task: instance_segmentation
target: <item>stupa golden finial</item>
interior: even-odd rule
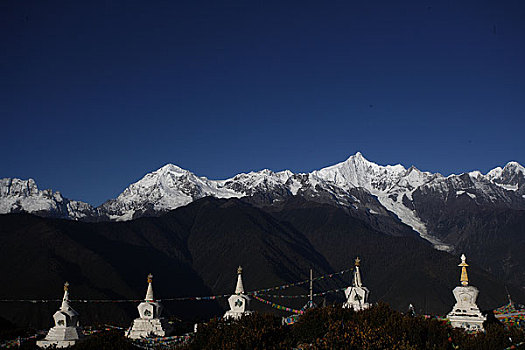
[[[68,291],[69,283],[66,281],[64,284],[64,291]]]
[[[153,279],[153,275],[150,273],[148,276],[147,281],[148,283],[152,283]]]
[[[237,270],[237,272],[239,275],[242,274],[242,268],[240,265]]]
[[[462,267],[461,274],[461,280],[460,278],[461,283],[463,286],[467,286],[468,284],[468,278],[467,269],[465,269],[469,266],[466,262],[466,256],[463,254],[462,253],[461,260],[462,262],[457,266]]]
[[[358,256],[355,260],[355,266],[358,267],[360,266],[360,260]]]

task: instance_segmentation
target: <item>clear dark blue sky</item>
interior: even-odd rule
[[[512,160],[525,164],[525,1],[428,1],[244,1],[232,2],[210,1],[38,1],[4,0],[0,5],[0,134],[0,177],[35,178],[39,187],[59,190],[68,198],[84,200],[96,205],[117,195],[130,183],[168,162],[213,179],[226,178],[240,172],[269,168],[275,170],[310,171],[342,161],[358,150],[375,163],[413,165],[420,169],[447,174],[479,169],[483,172]]]

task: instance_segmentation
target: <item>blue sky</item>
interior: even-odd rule
[[[420,169],[447,174],[479,169],[483,172],[512,160],[525,164],[525,1],[336,1],[332,2],[238,1],[233,2],[203,1],[25,1],[5,0],[0,6],[0,86],[1,148],[0,177],[35,178],[39,187],[59,190],[67,197],[96,205],[119,194],[128,184],[169,162],[213,179],[226,178],[238,173],[265,168],[306,172],[339,162],[358,151],[374,163],[414,165]]]

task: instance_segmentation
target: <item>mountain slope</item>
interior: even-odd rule
[[[330,272],[331,268],[323,256],[316,252],[301,234],[282,225],[270,215],[237,200],[223,201],[205,198],[159,218],[148,218],[116,223],[112,222],[92,223],[42,218],[26,214],[0,215],[0,271],[9,282],[0,291],[0,299],[60,298],[61,285],[67,280],[71,283],[72,298],[120,299],[124,298],[141,299],[145,290],[145,276],[151,272],[155,275],[155,291],[158,298],[232,293],[235,287],[237,266],[242,265],[245,270],[244,282],[247,289],[263,288],[287,282],[305,279],[308,269],[312,266],[317,275]],[[10,304],[0,303],[0,315],[18,324],[48,326],[51,320],[54,304]],[[79,304],[78,309],[84,322],[118,322],[122,324],[136,316],[136,303],[122,304]],[[209,317],[223,313],[216,301],[167,302],[167,313],[188,319]],[[221,298],[221,307],[226,306]],[[327,281],[320,284],[327,287]]]
[[[429,243],[418,237],[394,237],[372,229],[367,223],[352,216],[343,208],[293,197],[278,207],[259,208],[236,199],[203,198],[159,217],[142,218],[123,222],[107,222],[93,223],[43,218],[25,214],[0,215],[0,272],[8,282],[0,291],[0,298],[60,298],[61,283],[69,279],[73,299],[107,298],[114,299],[128,298],[141,299],[145,290],[145,276],[151,271],[155,276],[155,292],[158,298],[232,293],[235,286],[237,265],[244,267],[243,279],[247,291],[306,279],[311,267],[315,276],[351,267],[356,256],[362,257],[363,282],[370,288],[372,301],[385,300],[399,310],[405,310],[409,302],[415,304],[419,311],[446,313],[453,304],[451,289],[458,284],[459,274],[457,256],[435,250]],[[40,326],[48,326],[57,303],[33,304],[0,304],[0,316],[18,324]],[[136,315],[136,303],[122,304],[77,304],[84,324],[96,322],[116,322],[127,325]],[[470,279],[480,290],[480,302],[482,309],[503,305],[506,295],[503,284],[471,262]],[[212,301],[165,302],[166,314],[186,319],[205,318],[213,314],[221,315],[225,300]],[[343,287],[350,283],[351,274],[334,279],[324,279],[313,284],[316,291]],[[303,299],[276,299],[278,303],[298,307],[305,303]],[[525,300],[524,293],[510,285],[509,289],[516,300]],[[329,300],[343,301],[341,292],[328,296]],[[305,294],[304,287],[283,292]],[[270,311],[264,305],[254,302],[255,309]]]
[[[175,239],[170,239],[154,220],[145,219],[140,222],[118,224],[112,223],[86,223],[74,221],[43,218],[25,214],[0,215],[0,256],[1,272],[7,282],[0,292],[0,299],[61,299],[62,284],[68,280],[71,284],[71,295],[73,299],[93,298],[98,299],[143,299],[145,291],[147,274],[151,272],[155,274],[156,297],[161,298],[167,296],[168,291],[174,295],[207,295],[212,292],[204,285],[187,260],[179,257],[185,254],[180,254]],[[28,303],[0,303],[0,314],[21,326],[48,327],[52,322],[52,315],[59,303],[32,304]],[[83,322],[109,322],[126,324],[136,316],[136,303],[116,304],[91,304],[75,303],[75,308],[81,313]],[[176,315],[187,313],[190,309],[197,315],[210,315],[219,310],[217,304],[193,305],[182,304],[166,306],[169,312]],[[169,247],[163,249],[158,246]]]
[[[433,249],[424,239],[409,237],[392,237],[370,229],[368,225],[348,215],[340,208],[299,199],[295,199],[272,214],[278,219],[291,225],[304,233],[315,249],[325,256],[329,262],[336,270],[349,265],[357,255],[362,259],[361,268],[364,283],[372,292],[371,297],[373,301],[385,301],[402,311],[410,302],[421,312],[448,313],[447,305],[453,305],[454,299],[451,290],[459,283],[458,257],[445,252]],[[501,282],[481,269],[480,265],[469,259],[473,267],[469,271],[470,281],[481,290],[479,302],[482,308],[488,308],[498,303],[504,303],[505,290]],[[523,295],[523,291],[510,288],[513,295]]]

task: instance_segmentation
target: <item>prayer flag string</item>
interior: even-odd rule
[[[259,301],[266,304],[271,306],[273,308],[284,311],[288,312],[292,312],[296,314],[303,314],[304,312],[303,310],[299,310],[280,305],[267,300],[263,299],[256,295],[253,295],[254,298]]]
[[[229,297],[232,294],[220,294],[222,295],[202,296],[198,296],[178,297],[158,299],[158,301],[191,301],[212,300]],[[145,301],[142,299],[72,299],[71,302],[82,303],[116,303],[139,302]],[[302,285],[310,282],[310,278],[306,280],[268,288],[247,292],[246,295],[252,295],[278,290],[282,290],[296,286]],[[0,299],[0,302],[21,302],[38,303],[61,302],[63,299]],[[311,280],[313,281],[317,281],[338,276],[353,270],[353,268],[348,269],[337,272],[316,277]]]
[[[258,293],[256,294],[261,296],[261,295],[265,297],[280,298],[289,298],[293,299],[298,298],[306,298],[310,297],[310,294],[292,295],[288,295],[270,294]],[[332,293],[343,291],[349,287],[343,287],[345,288],[340,288],[312,294],[313,297],[323,296]]]

